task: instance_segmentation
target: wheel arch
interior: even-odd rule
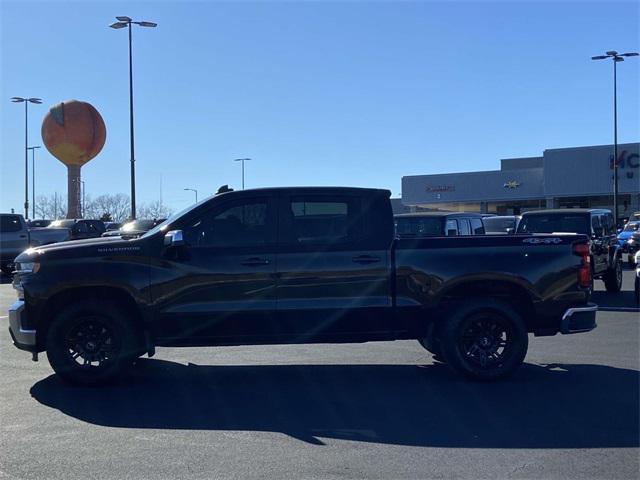
[[[56,293],[47,300],[40,308],[41,313],[38,317],[38,321],[36,327],[38,333],[37,338],[38,347],[44,349],[49,328],[56,315],[67,306],[79,300],[85,301],[89,300],[98,302],[103,301],[113,302],[118,308],[122,309],[130,315],[136,329],[140,336],[141,341],[146,341],[146,330],[142,314],[133,296],[124,289],[111,286],[91,286],[89,287],[77,287],[65,289]]]

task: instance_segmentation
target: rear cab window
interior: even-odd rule
[[[562,213],[551,213],[543,215],[525,215],[520,222],[518,228],[518,233],[575,233],[589,235],[591,234],[591,227],[589,224],[589,215],[582,214]]]

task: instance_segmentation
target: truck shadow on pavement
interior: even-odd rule
[[[112,386],[100,388],[67,387],[54,375],[32,385],[31,394],[38,402],[82,421],[101,426],[127,428],[217,430],[280,432],[312,444],[323,445],[322,439],[339,439],[401,445],[472,448],[614,448],[639,446],[639,371],[595,365],[525,365],[510,380],[494,383],[469,382],[455,376],[445,365],[299,365],[205,366],[152,359],[140,359],[127,378]]]

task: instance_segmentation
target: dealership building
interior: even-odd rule
[[[402,181],[402,204],[413,211],[430,210],[467,211],[508,215],[541,208],[613,208],[613,145],[603,145],[544,150],[543,156],[501,159],[500,170],[442,174],[403,176]],[[640,211],[640,170],[639,143],[618,144],[619,215],[625,218],[635,211]]]

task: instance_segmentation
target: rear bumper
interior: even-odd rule
[[[597,325],[596,320],[596,314],[598,307],[596,304],[590,303],[583,307],[573,307],[568,309],[563,315],[561,321],[561,328],[560,330],[562,334],[569,334],[587,332],[595,329]]]
[[[9,307],[9,330],[15,346],[20,349],[32,352],[37,351],[36,336],[36,330],[27,329],[23,328],[24,321],[26,318],[26,312],[24,300],[18,300]]]

